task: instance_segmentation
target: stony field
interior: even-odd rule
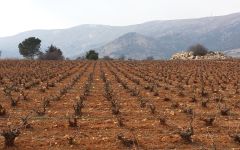
[[[27,61],[2,60],[0,64],[0,134],[0,148],[13,149],[101,149],[105,150],[126,149],[152,150],[159,149],[231,149],[240,147],[240,60],[213,61],[209,60],[203,61],[111,61]]]

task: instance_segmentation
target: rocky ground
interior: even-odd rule
[[[220,52],[211,52],[207,54],[204,56],[195,56],[194,57],[193,52],[182,52],[174,54],[171,58],[173,60],[177,59],[186,60],[203,60],[205,59],[210,60],[208,59],[212,60],[211,59],[215,60],[219,60],[231,58],[232,57],[227,56],[224,54]]]
[[[49,150],[63,150],[67,149],[84,150],[128,150],[132,149],[145,150],[157,150],[168,149],[187,150],[216,149],[235,150],[239,149],[239,142],[238,138],[240,117],[240,60],[211,61],[207,60],[191,61],[16,61],[8,60],[0,62],[0,149],[13,150],[24,149]],[[6,147],[4,133],[11,133],[17,136],[12,147]]]

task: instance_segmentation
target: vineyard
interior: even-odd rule
[[[201,61],[97,61],[29,61],[1,60],[0,66],[0,148],[21,149],[140,149],[148,150],[153,149],[224,149],[239,148],[240,138],[240,60],[213,61],[209,60]]]

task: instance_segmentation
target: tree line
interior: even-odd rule
[[[61,50],[61,49],[53,45],[50,45],[45,51],[45,52],[40,51],[41,44],[41,40],[38,38],[34,37],[30,37],[19,43],[18,47],[19,49],[19,53],[24,57],[28,59],[32,59],[36,58],[40,60],[63,60],[65,59]],[[187,51],[192,52],[194,56],[203,56],[207,54],[212,52],[213,51],[209,51],[207,48],[200,44],[195,44],[197,45],[190,46]],[[94,50],[89,50],[84,57],[79,57],[76,59],[82,59],[95,60],[99,59],[98,53]],[[108,56],[104,56],[103,59],[106,60],[111,60],[113,59]],[[147,60],[153,60],[155,59],[151,56],[150,56],[145,59]],[[125,60],[125,56],[121,56],[120,55],[119,60]],[[0,51],[0,55],[1,57],[1,53]]]
[[[42,60],[64,60],[65,58],[62,53],[61,49],[53,45],[50,45],[45,52],[40,51],[41,44],[41,40],[38,38],[34,37],[30,37],[19,43],[18,47],[19,49],[19,53],[25,58],[33,60],[34,59],[37,57],[37,59]],[[86,54],[85,58],[91,60],[97,60],[98,58],[98,53],[93,50],[89,50]]]

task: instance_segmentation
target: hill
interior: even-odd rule
[[[164,51],[159,50],[158,47],[158,41],[153,38],[142,35],[135,32],[130,32],[118,38],[102,47],[98,49],[100,56],[109,56],[115,58],[119,57],[120,56],[127,56],[128,58],[143,59],[150,56],[160,56],[164,55]],[[158,58],[160,57],[155,57]]]

